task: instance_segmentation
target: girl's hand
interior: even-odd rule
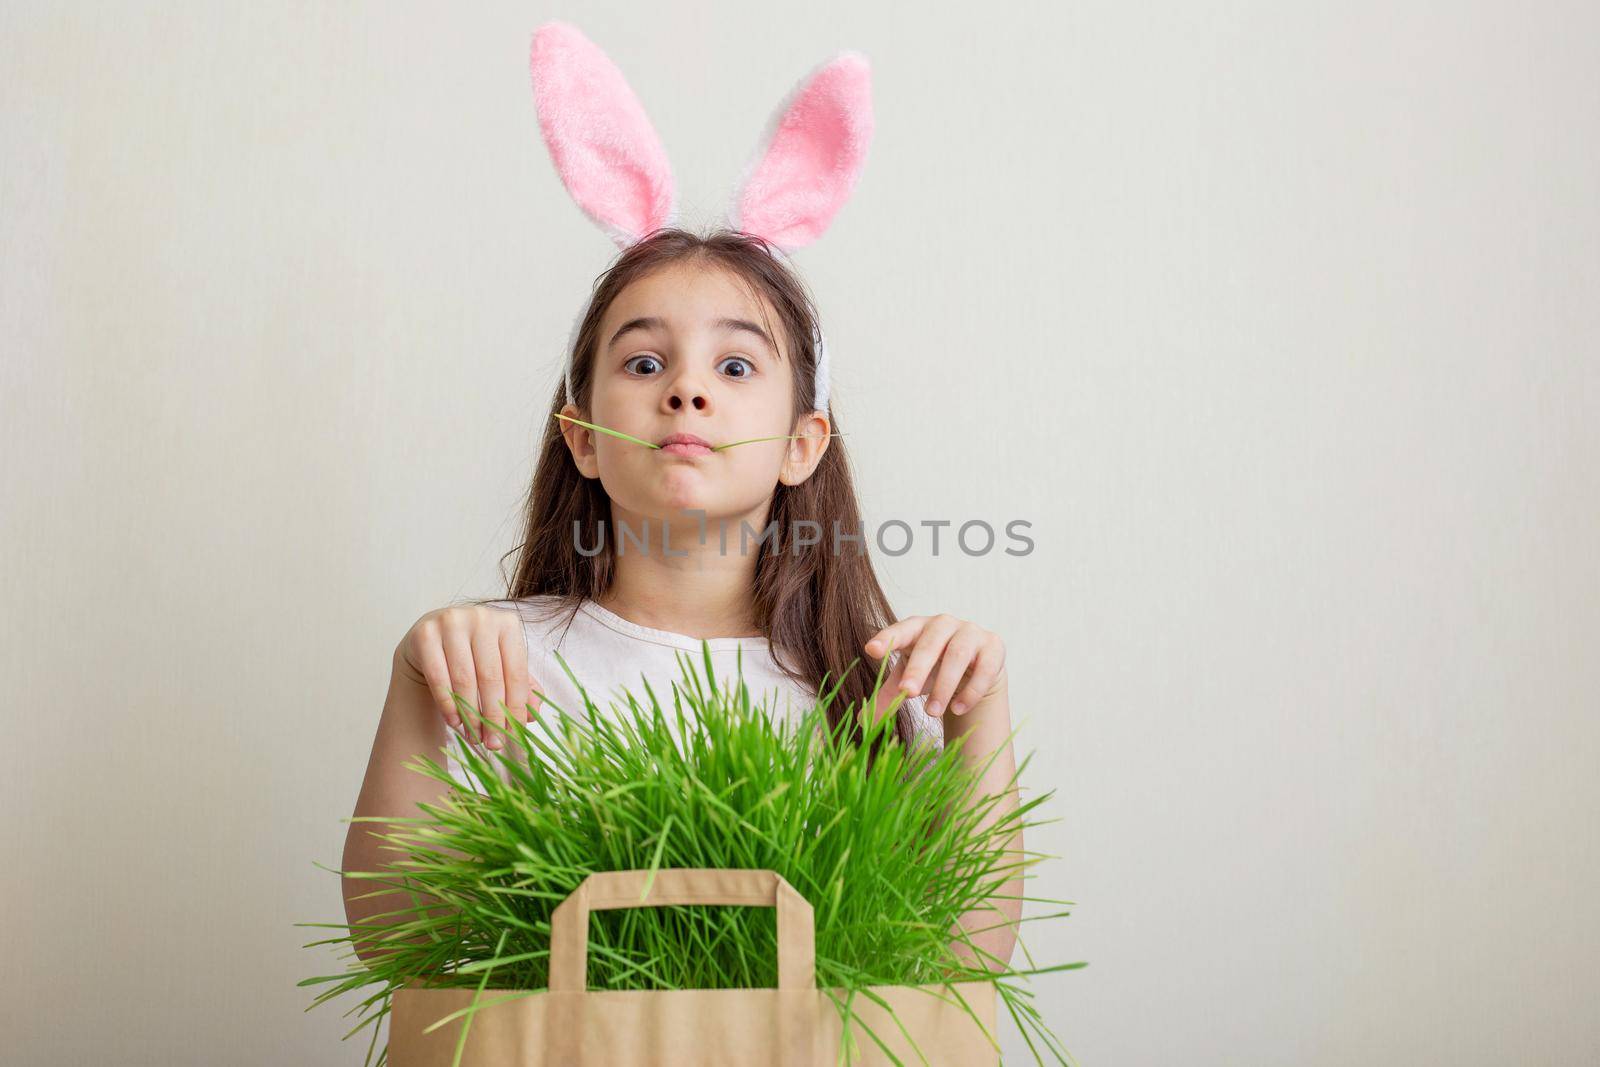
[[[518,612],[481,605],[464,605],[439,609],[423,615],[406,634],[396,652],[396,666],[402,677],[429,690],[436,708],[449,728],[457,729],[469,743],[487,742],[491,749],[503,748],[504,738],[483,728],[477,717],[484,717],[504,731],[508,703],[515,718],[526,724],[530,717],[529,702],[534,683],[530,676],[525,636]],[[459,693],[473,707],[473,721],[464,729],[451,690]]]
[[[972,623],[944,613],[932,617],[914,616],[896,622],[878,632],[863,648],[870,655],[882,657],[892,641],[895,651],[903,653],[886,678],[881,694],[892,700],[897,690],[904,690],[908,699],[926,691],[932,693],[924,708],[930,716],[939,716],[945,707],[958,716],[966,713],[980,702],[1006,688],[1004,643],[999,636]]]

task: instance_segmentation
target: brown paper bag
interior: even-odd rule
[[[764,869],[664,868],[657,870],[647,898],[640,900],[649,870],[594,872],[552,912],[549,991],[424,987],[416,981],[394,991],[391,1004],[388,1061],[393,1067],[449,1067],[463,1027],[468,1027],[461,1067],[680,1067],[729,1064],[816,1067],[844,1062],[838,1054],[843,1023],[833,1002],[815,983],[813,906],[775,871]],[[585,991],[590,911],[678,904],[767,906],[777,908],[778,988]],[[922,1063],[906,1034],[912,1035],[929,1064],[968,1067],[999,1064],[995,1033],[996,991],[992,982],[976,980],[944,984],[869,987],[894,1008],[895,1018],[859,991],[852,1007],[861,1019],[851,1025],[859,1065],[886,1065],[894,1062],[863,1028],[863,1022],[906,1064]],[[478,1011],[423,1034],[423,1030],[448,1014],[468,1007],[477,995]]]

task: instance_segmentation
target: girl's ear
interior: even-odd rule
[[[573,25],[553,20],[539,27],[534,34],[529,57],[539,128],[563,183],[580,208],[623,249],[655,230],[676,223],[675,186],[665,149],[642,106],[614,63]]]
[[[866,56],[854,51],[839,53],[803,78],[774,112],[739,181],[726,218],[729,228],[759,236],[786,253],[817,240],[853,191],[864,164],[873,129],[870,68]]]
[[[599,476],[594,447],[595,433],[564,418],[556,420],[575,466],[584,477],[593,478]],[[561,409],[561,413],[571,418],[579,418],[582,414],[573,404],[569,403]]]
[[[830,444],[831,427],[826,414],[819,410],[811,413],[800,419],[796,427],[795,438],[788,442],[780,468],[779,481],[784,484],[793,486],[803,483],[814,473]]]

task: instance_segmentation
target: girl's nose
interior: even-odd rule
[[[700,412],[709,405],[709,398],[702,392],[693,386],[685,384],[674,386],[667,396],[667,404],[670,410],[677,411],[682,410],[688,407]]]

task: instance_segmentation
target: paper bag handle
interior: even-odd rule
[[[585,992],[589,917],[591,911],[687,904],[706,905],[740,905],[775,907],[778,942],[778,990],[815,990],[814,912],[811,904],[777,872],[769,869],[714,868],[657,868],[647,897],[640,899],[650,870],[617,870],[591,873],[552,913],[549,992]]]

